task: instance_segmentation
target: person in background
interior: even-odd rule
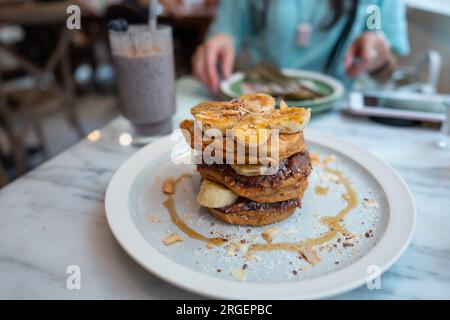
[[[409,50],[405,4],[401,0],[251,0],[221,0],[218,6],[216,19],[211,25],[205,42],[198,47],[192,59],[193,72],[198,79],[212,91],[218,91],[221,76],[227,78],[232,72],[235,58],[245,45],[253,63],[266,62],[281,68],[293,68],[317,71],[327,73],[341,79],[348,85],[353,77],[364,72],[369,74],[378,81],[383,82],[389,78],[396,66],[396,55],[407,55]]]

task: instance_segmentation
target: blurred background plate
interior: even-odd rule
[[[327,95],[323,97],[311,100],[291,100],[285,101],[291,106],[306,107],[310,107],[313,113],[319,113],[333,108],[339,100],[343,97],[345,90],[342,82],[330,76],[317,72],[293,69],[283,69],[282,73],[289,77],[299,80],[305,80],[312,81],[319,89]],[[230,98],[238,98],[242,93],[241,87],[245,76],[243,72],[238,72],[233,74],[227,79],[222,81],[220,87],[222,94]]]

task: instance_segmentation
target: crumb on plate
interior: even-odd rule
[[[324,157],[326,158],[322,161],[326,164],[334,163],[336,161],[336,157],[335,155],[331,155],[326,157]]]
[[[275,227],[271,227],[267,229],[266,229],[261,235],[264,240],[270,243],[271,243],[280,232],[280,229]]]
[[[162,189],[165,194],[170,194],[168,195],[174,194],[175,190],[175,180],[171,178],[168,178],[163,182]]]
[[[318,255],[316,251],[315,251],[311,249],[305,248],[301,250],[301,254],[304,259],[310,264],[314,266],[315,265],[322,261],[321,260]]]
[[[363,206],[366,208],[378,208],[379,206],[377,202],[378,201],[372,200],[370,200],[366,198],[364,199],[363,200]]]
[[[185,240],[180,236],[181,235],[175,233],[168,236],[164,239],[163,238],[163,242],[166,246],[171,245],[177,242],[181,242]]]
[[[246,271],[241,268],[239,268],[232,271],[231,274],[234,278],[240,281],[245,281],[246,279]]]

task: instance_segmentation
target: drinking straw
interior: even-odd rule
[[[148,22],[150,26],[150,28],[153,32],[156,28],[157,24],[157,14],[158,0],[149,0],[148,17]]]

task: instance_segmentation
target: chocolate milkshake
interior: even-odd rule
[[[167,134],[172,131],[172,117],[175,112],[175,78],[171,31],[169,27],[161,27],[151,32],[147,25],[132,26],[125,32],[110,32],[111,45],[113,50],[113,58],[117,74],[120,105],[122,113],[132,124],[138,135],[146,136]]]

